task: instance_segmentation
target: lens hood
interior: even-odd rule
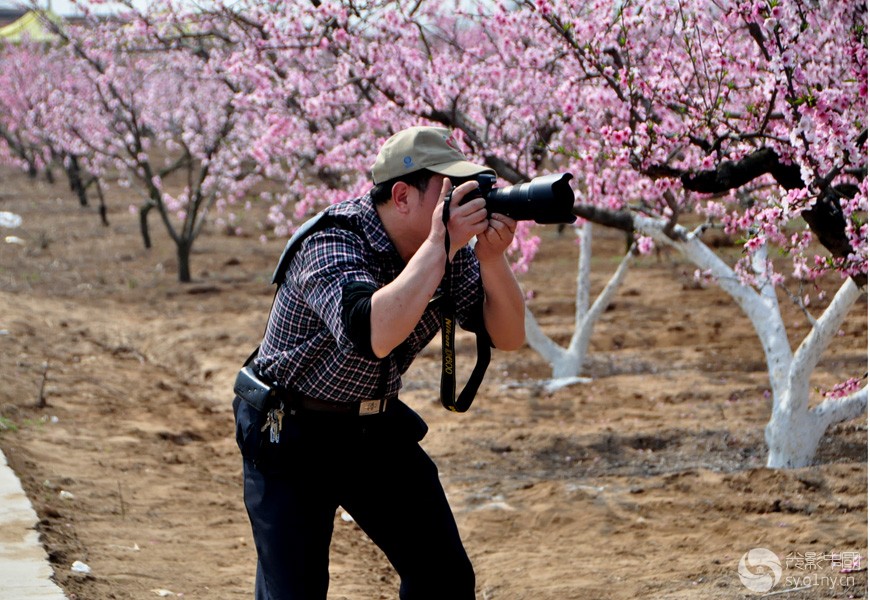
[[[563,173],[542,176],[525,183],[503,188],[494,188],[485,193],[487,212],[503,214],[515,220],[532,220],[540,224],[573,223],[576,217],[573,213],[574,195],[569,183],[572,178],[572,173]]]

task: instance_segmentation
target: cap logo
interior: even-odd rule
[[[446,135],[445,140],[446,145],[452,149],[457,151],[460,152],[460,150],[456,141],[452,136],[447,136]]]
[[[414,165],[414,161],[412,157],[410,156],[405,156],[403,159],[403,163],[405,168],[408,169],[412,168]]]

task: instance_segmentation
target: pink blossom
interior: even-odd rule
[[[824,392],[823,397],[833,399],[845,397],[857,391],[861,388],[862,380],[855,378],[851,378],[836,385],[832,388]]]
[[[507,165],[514,182],[556,169],[572,172],[585,202],[611,210],[632,210],[659,219],[693,212],[723,226],[729,235],[748,236],[747,253],[763,242],[793,255],[793,274],[807,280],[833,270],[846,275],[867,272],[867,180],[854,176],[867,168],[867,145],[855,142],[866,125],[867,44],[853,33],[866,19],[866,10],[854,10],[854,3],[827,0],[801,5],[754,0],[735,3],[658,1],[624,5],[615,21],[613,2],[561,0],[480,5],[460,16],[446,3],[422,3],[413,15],[386,5],[369,13],[347,2],[272,4],[242,0],[238,7],[252,27],[221,14],[198,14],[159,1],[146,15],[128,14],[129,27],[99,20],[76,32],[72,41],[105,69],[96,71],[67,48],[3,47],[0,74],[0,124],[23,138],[29,151],[16,154],[9,142],[0,142],[0,159],[20,166],[49,164],[54,153],[85,156],[90,173],[120,172],[122,181],[163,191],[156,174],[189,150],[197,166],[208,166],[209,175],[191,189],[166,201],[192,220],[198,213],[190,205],[198,196],[213,198],[215,214],[247,201],[269,203],[268,222],[277,236],[286,234],[320,206],[367,190],[370,165],[379,145],[392,132],[407,125],[438,122],[458,130],[458,137],[470,159]],[[795,233],[794,226],[820,194],[814,186],[830,172],[839,172],[833,183],[858,186],[858,194],[841,202],[851,254],[845,258],[816,260],[809,232]],[[688,192],[677,174],[709,171],[763,148],[777,152],[783,165],[796,165],[805,186],[786,191],[768,174],[719,196]],[[157,36],[180,25],[183,30],[221,31],[232,43],[214,42],[207,60],[182,46],[166,48]],[[532,228],[521,229],[512,252],[517,270],[527,269],[539,243]],[[767,25],[762,46],[749,34],[747,23]],[[270,194],[251,195],[263,177],[269,179]],[[152,133],[137,142],[124,123]],[[754,277],[745,260],[736,266],[748,282]],[[231,133],[217,142],[225,124]],[[125,115],[127,98],[135,110]],[[154,52],[129,53],[131,47]]]
[[[636,240],[637,249],[640,254],[645,255],[649,255],[652,251],[655,245],[653,239],[647,236],[639,236]]]

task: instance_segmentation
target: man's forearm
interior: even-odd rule
[[[428,239],[413,256],[398,277],[390,283],[377,291],[372,297],[371,306],[371,342],[372,350],[377,357],[384,358],[410,335],[420,320],[443,277],[445,262],[444,249]]]
[[[525,340],[525,309],[522,291],[511,270],[506,258],[502,255],[486,262],[481,262],[481,273],[485,297],[483,312],[485,326],[495,347],[504,350],[515,350],[521,347]]]

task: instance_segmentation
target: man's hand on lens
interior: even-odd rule
[[[478,258],[481,263],[487,262],[488,260],[500,258],[510,246],[514,238],[517,222],[509,217],[497,213],[493,213],[488,220],[488,226],[485,231],[477,236],[477,243],[474,248]]]

